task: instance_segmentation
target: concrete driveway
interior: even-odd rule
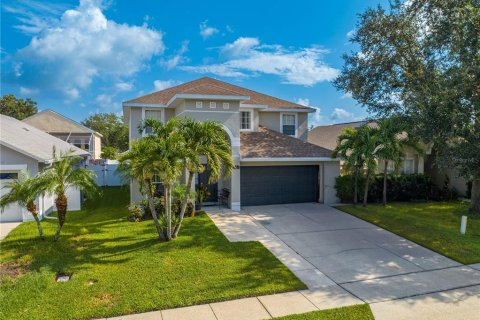
[[[431,307],[435,303],[441,304],[433,309],[441,311],[446,301],[457,304],[459,300],[468,301],[462,319],[480,315],[480,273],[478,265],[472,266],[465,266],[383,229],[328,206],[314,203],[294,204],[251,207],[244,208],[240,214],[226,211],[209,214],[213,220],[230,241],[242,241],[257,240],[261,242],[288,267],[312,290],[327,290],[331,293],[323,297],[337,297],[336,293],[349,296],[347,301],[368,302],[378,319],[410,319],[403,316],[407,310],[411,310],[412,298],[420,306],[428,297]],[[398,315],[392,314],[392,305],[402,305],[403,312]],[[456,312],[447,319],[456,319],[462,310],[451,308]],[[424,318],[435,317],[429,314],[423,314]],[[441,293],[441,299],[431,298]],[[407,303],[407,308],[401,303]]]

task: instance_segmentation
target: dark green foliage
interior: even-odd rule
[[[433,184],[431,177],[423,174],[410,174],[408,175],[388,175],[387,180],[387,197],[389,201],[401,201],[424,200],[450,200],[454,198],[450,197],[442,197],[437,186]],[[344,202],[349,203],[353,201],[354,179],[353,175],[337,176],[335,187],[338,197]],[[368,196],[368,202],[381,202],[383,189],[383,175],[377,175],[371,180]],[[359,194],[360,200],[363,200],[363,196],[365,177],[360,175],[359,180]]]
[[[116,151],[126,151],[128,148],[128,125],[124,122],[122,117],[114,113],[97,113],[80,122],[84,125],[89,128],[98,132],[103,135],[102,142],[102,147],[112,147],[116,149]]]
[[[29,98],[25,99],[20,98],[16,98],[12,93],[8,95],[4,95],[0,100],[0,113],[17,119],[22,120],[37,113],[38,111],[37,107],[37,103]]]

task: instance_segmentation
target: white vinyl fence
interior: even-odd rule
[[[95,179],[97,184],[100,186],[120,186],[126,184],[123,178],[119,175],[117,170],[118,166],[118,161],[114,160],[96,160],[91,162],[87,165],[87,169],[93,170],[96,175]]]

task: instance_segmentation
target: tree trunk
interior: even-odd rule
[[[480,214],[480,179],[475,179],[472,181],[471,198],[471,210],[478,214]]]
[[[171,205],[171,186],[172,185],[169,184],[165,185],[165,206],[167,222],[167,232],[166,239],[167,241],[171,240],[172,236],[172,224]]]
[[[187,189],[186,187],[184,198],[181,206],[181,210],[179,216],[179,221],[177,225],[175,227],[172,237],[176,238],[178,234],[181,227],[181,225],[183,221],[186,208],[188,204],[192,181],[193,181],[194,172],[189,171],[189,175],[187,181]]]
[[[55,201],[58,217],[58,227],[56,231],[54,240],[56,241],[59,239],[60,233],[62,229],[66,219],[67,208],[68,206],[68,201],[67,197],[63,194],[59,194]]]
[[[357,166],[355,170],[354,185],[354,197],[353,202],[355,206],[358,202],[358,181],[359,169]]]
[[[36,207],[35,203],[33,201],[27,204],[27,210],[31,213],[34,218],[36,222],[39,235],[42,240],[45,240],[44,233],[43,235],[43,230],[41,226]]]
[[[154,203],[154,202],[151,183],[148,181],[146,182],[147,186],[147,198],[150,210],[152,214],[152,216],[154,220],[154,224],[158,234],[160,240],[165,240],[165,236],[158,220],[158,217]]]
[[[368,169],[367,172],[365,186],[364,194],[363,205],[365,207],[367,206],[368,190],[369,181],[370,175],[370,169]]]
[[[388,165],[388,160],[385,160],[384,176],[383,183],[383,205],[385,206],[387,203],[387,183]]]

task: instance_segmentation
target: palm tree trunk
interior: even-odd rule
[[[354,197],[353,202],[355,206],[358,202],[358,181],[359,169],[357,166],[355,169],[354,186]]]
[[[32,200],[27,206],[27,210],[31,213],[34,218],[36,222],[36,223],[40,238],[43,240],[45,240],[44,233],[43,235],[43,230],[41,226],[36,207],[35,203]]]
[[[363,205],[365,207],[367,206],[368,190],[369,181],[370,175],[370,169],[367,169],[367,172],[365,186],[364,194]]]
[[[182,221],[183,223],[184,216],[189,199],[189,197],[191,186],[193,180],[194,172],[189,171],[189,175],[187,181],[187,189],[186,187],[184,198],[182,203],[180,212],[179,217],[179,221],[177,225],[175,226],[174,231],[172,237],[176,238],[178,234],[181,227]]]
[[[59,224],[56,231],[54,240],[56,241],[59,239],[60,233],[62,229],[66,219],[66,216],[68,204],[68,200],[65,194],[61,194],[59,195],[58,195],[55,201],[58,217],[58,224]]]
[[[158,234],[160,240],[165,240],[165,237],[163,233],[162,229],[158,220],[158,215],[155,208],[152,190],[152,186],[150,182],[148,181],[146,182],[147,186],[147,198],[150,210],[152,214],[152,216],[154,220],[154,224]]]
[[[388,164],[388,160],[385,160],[384,174],[383,185],[383,205],[385,206],[387,203],[387,182]]]
[[[471,210],[478,214],[480,214],[480,179],[475,179],[472,181],[471,198]]]
[[[171,186],[172,185],[168,184],[165,187],[165,204],[167,223],[167,232],[166,239],[167,241],[171,240],[172,236],[172,224],[171,205]]]

